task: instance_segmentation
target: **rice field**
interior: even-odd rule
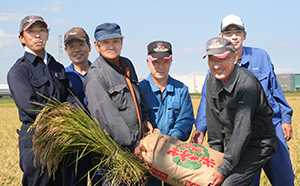
[[[22,173],[19,167],[18,160],[19,156],[18,153],[18,136],[16,132],[16,129],[20,128],[21,124],[18,118],[18,112],[12,99],[0,99],[0,160],[0,185],[21,186]],[[290,153],[294,171],[295,175],[295,185],[300,185],[300,146],[299,148],[300,140],[300,93],[287,93],[286,96],[288,102],[294,110],[293,121],[293,138],[288,144],[290,148]],[[192,99],[194,110],[195,117],[196,116],[199,103],[201,97],[197,95],[192,95]],[[260,186],[271,186],[263,172]],[[203,144],[207,146],[207,143]]]

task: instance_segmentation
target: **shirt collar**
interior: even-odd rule
[[[151,72],[146,79],[150,82],[151,90],[154,92],[158,92],[158,91],[160,92],[161,91],[159,87],[155,85],[151,77]],[[174,92],[174,87],[172,83],[171,84],[172,78],[169,76],[171,75],[169,75],[167,84],[165,90],[165,91],[170,92]]]
[[[24,47],[25,51],[26,52],[30,53],[36,56],[36,54],[30,49],[26,46]],[[43,60],[46,65],[47,63],[48,55],[45,49],[43,50],[45,50],[44,55],[44,60]]]

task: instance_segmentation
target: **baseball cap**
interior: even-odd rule
[[[68,30],[65,34],[64,38],[64,42],[65,46],[69,41],[76,39],[77,40],[83,41],[89,43],[89,38],[87,34],[83,28],[77,27],[73,27],[72,29]]]
[[[165,59],[171,61],[172,61],[172,47],[170,43],[165,41],[154,41],[147,45],[148,52],[148,56],[150,60],[150,61],[154,61],[160,59]]]
[[[233,43],[228,39],[219,37],[215,37],[207,41],[206,46],[206,55],[202,58],[204,58],[207,56],[211,55],[219,58],[222,59],[226,58],[230,52],[231,51],[235,52],[235,47]]]
[[[119,25],[115,23],[105,23],[98,25],[95,30],[94,35],[96,41],[101,41],[114,38],[124,38],[121,33],[121,29]]]
[[[49,27],[48,26],[47,24],[41,16],[29,15],[30,16],[25,16],[27,17],[23,18],[20,24],[19,32],[20,34],[24,31],[25,31],[31,27],[35,22],[40,22],[44,24],[45,28]]]
[[[222,20],[221,25],[221,32],[225,30],[229,25],[235,25],[240,28],[244,30],[244,24],[241,18],[235,15],[231,14],[227,16]]]

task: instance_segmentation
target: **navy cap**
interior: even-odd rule
[[[104,23],[96,27],[94,35],[96,41],[101,41],[114,38],[124,38],[121,33],[121,29],[119,25],[115,23]]]

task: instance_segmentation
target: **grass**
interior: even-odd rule
[[[18,117],[18,112],[12,99],[9,98],[5,99],[0,99],[0,161],[0,185],[21,186],[22,173],[19,167],[18,160],[19,156],[18,147],[18,136],[16,132],[16,128],[20,128],[21,124]],[[290,148],[290,154],[293,166],[295,177],[295,185],[300,185],[300,146],[299,148],[300,140],[300,92],[285,92],[286,98],[288,102],[294,110],[294,114],[292,119],[293,125],[293,138],[288,144]],[[201,94],[195,94],[191,95],[193,104],[194,112],[195,116],[196,116],[199,103],[201,98]],[[263,172],[261,182],[261,186],[271,186],[264,173]],[[206,141],[204,145],[208,146],[207,145]]]

